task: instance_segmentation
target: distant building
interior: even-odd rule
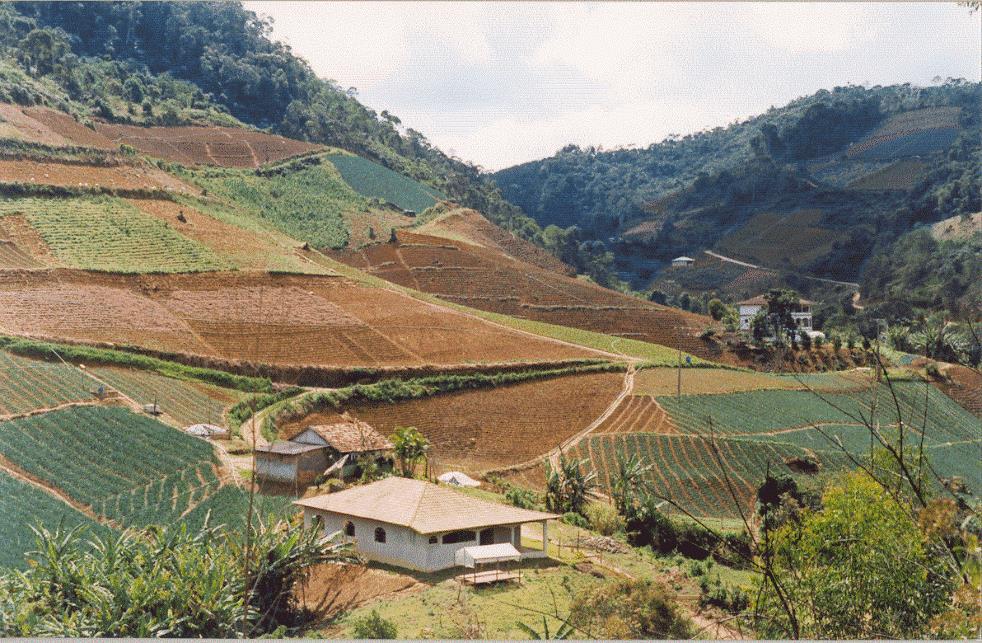
[[[738,302],[740,322],[740,330],[751,331],[751,322],[756,315],[767,307],[767,302],[762,294],[744,301]],[[812,313],[811,308],[815,303],[805,299],[799,299],[796,307],[791,314],[800,332],[812,336],[819,333],[814,332],[812,326]]]
[[[547,555],[544,549],[522,547],[522,524],[540,523],[543,543],[548,539],[548,522],[559,517],[553,514],[527,510],[478,499],[426,481],[396,477],[389,478],[337,492],[295,501],[303,510],[305,526],[319,525],[325,536],[339,533],[342,538],[353,543],[357,551],[369,559],[423,572],[431,572],[461,565],[470,566],[458,552],[467,549],[480,551],[483,547],[499,545],[521,558],[541,558]]]
[[[382,466],[390,465],[392,444],[366,423],[346,415],[341,422],[328,425],[313,425],[299,428],[286,440],[279,440],[267,446],[257,447],[256,475],[260,480],[277,483],[307,486],[322,474],[327,473],[343,479],[358,475],[360,464],[365,458],[373,458]]]
[[[680,256],[672,259],[672,267],[688,267],[693,265],[695,260],[693,258],[685,256]]]

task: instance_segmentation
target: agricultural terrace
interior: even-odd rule
[[[532,363],[597,358],[599,353],[519,332],[389,290],[364,286],[339,277],[228,273],[193,275],[115,276],[65,271],[42,273],[0,274],[0,329],[10,334],[93,342],[112,342],[157,350],[279,365],[342,367],[452,366],[466,364]]]
[[[623,387],[623,372],[579,374],[507,385],[485,389],[454,392],[421,399],[386,403],[346,405],[343,409],[368,423],[387,436],[400,426],[416,426],[432,444],[430,466],[438,471],[461,470],[475,473],[528,461],[546,453],[567,439],[586,429],[615,399]],[[331,412],[304,417],[303,424],[330,421],[337,416]]]
[[[25,107],[18,105],[0,103],[0,134],[5,138],[52,146],[68,146],[75,145],[105,149],[117,148],[109,140],[82,124],[66,113],[43,107]]]
[[[455,240],[462,241],[498,251],[516,259],[550,271],[571,275],[575,272],[572,268],[544,249],[490,222],[476,210],[454,207],[431,219],[416,229],[417,233]]]
[[[935,107],[900,113],[891,117],[864,139],[849,147],[846,155],[851,158],[872,159],[886,159],[924,155],[947,148],[957,137],[960,131],[959,123],[960,107]]]
[[[179,127],[143,127],[115,124],[99,123],[95,126],[97,134],[104,137],[114,145],[127,144],[150,156],[189,165],[211,165],[234,168],[257,168],[263,165],[318,150],[322,146],[244,128],[187,126]],[[71,137],[71,132],[66,132],[67,137]]]
[[[6,183],[18,183],[76,188],[104,188],[108,190],[163,190],[195,195],[198,191],[189,185],[153,166],[140,164],[138,161],[128,165],[102,166],[73,163],[45,162],[26,160],[0,159],[0,180]]]
[[[391,203],[406,210],[420,212],[434,205],[441,200],[445,200],[446,196],[436,189],[411,179],[372,161],[350,154],[334,154],[327,157],[338,171],[345,182],[361,195]]]
[[[63,265],[81,269],[124,273],[169,272],[195,272],[225,269],[232,266],[204,246],[183,236],[170,225],[139,210],[123,200],[109,197],[82,197],[78,198],[40,198],[0,199],[0,218],[22,215],[37,232],[47,247]]]
[[[0,515],[4,516],[0,523],[0,568],[21,568],[25,565],[24,554],[35,549],[35,535],[31,528],[42,525],[52,530],[60,525],[66,530],[83,524],[93,533],[100,534],[106,532],[106,528],[51,494],[33,485],[8,475],[0,463]]]
[[[225,425],[224,413],[227,408],[246,396],[241,392],[207,384],[176,379],[145,371],[112,367],[97,367],[87,369],[97,378],[141,405],[157,402],[163,413],[172,418],[182,427],[198,423],[208,423],[221,426]]]
[[[15,243],[6,239],[0,239],[0,269],[34,269],[42,267],[42,264],[28,253],[23,250]]]
[[[822,227],[823,212],[819,210],[803,210],[785,214],[763,213],[755,215],[740,228],[724,237],[717,245],[721,253],[743,259],[750,259],[768,266],[804,266],[828,253],[839,234],[834,230]]]
[[[826,392],[847,391],[859,392],[869,390],[871,384],[869,374],[861,372],[779,375],[724,369],[684,369],[682,375],[682,395],[719,394],[772,389],[795,390],[813,389]],[[634,395],[660,396],[676,395],[679,375],[676,368],[651,368],[639,371],[635,377]]]
[[[718,358],[718,350],[697,336],[712,322],[709,318],[662,306],[600,287],[592,283],[518,261],[497,251],[454,240],[399,231],[399,244],[378,244],[355,251],[335,253],[334,257],[347,264],[400,285],[435,295],[441,299],[476,309],[558,326],[563,326],[674,347],[681,343],[684,351],[709,359]]]
[[[312,159],[315,164],[303,163],[293,167],[289,163],[280,171],[267,173],[262,176],[250,171],[220,170],[204,170],[196,173],[195,181],[207,189],[210,196],[221,198],[249,212],[255,217],[263,219],[290,237],[306,242],[317,248],[343,248],[348,244],[349,236],[345,215],[351,213],[366,213],[372,210],[369,200],[357,193],[343,181],[334,166],[329,163]]]
[[[215,203],[189,199],[186,203],[155,199],[130,199],[129,203],[141,211],[168,225],[185,237],[207,248],[235,268],[241,270],[321,274],[330,274],[330,271],[300,256],[297,250],[299,243],[275,229],[269,222]]]
[[[862,177],[850,183],[847,187],[851,189],[862,190],[909,190],[913,188],[917,181],[923,174],[927,167],[922,161],[914,159],[902,159],[891,164],[884,168]]]
[[[715,456],[709,439],[691,435],[660,435],[648,433],[592,435],[577,444],[568,454],[572,457],[588,460],[593,470],[597,471],[601,485],[610,490],[611,478],[617,467],[617,453],[628,455],[637,454],[645,463],[654,465],[647,477],[653,489],[660,497],[669,498],[696,516],[722,518],[739,518],[739,513]],[[756,490],[763,481],[768,465],[773,473],[793,473],[784,462],[806,456],[806,449],[781,443],[751,442],[732,439],[718,439],[716,443],[735,494],[746,511],[751,510]],[[836,452],[822,453],[822,461],[826,468],[842,468],[847,462],[845,456]]]
[[[707,254],[701,253],[695,257],[695,262],[692,266],[683,268],[668,268],[659,273],[649,286],[676,297],[683,292],[694,293],[713,291],[728,293],[739,299],[761,292],[766,292],[771,285],[779,281],[779,276],[776,272],[759,268],[751,268],[722,260]]]
[[[66,403],[92,399],[92,391],[99,385],[77,368],[63,364],[32,359],[0,351],[0,418],[53,407]]]

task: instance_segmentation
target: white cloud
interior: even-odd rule
[[[494,169],[548,155],[567,144],[648,145],[670,132],[682,133],[727,123],[824,88],[850,83],[928,83],[935,75],[979,79],[980,15],[970,16],[966,8],[946,3],[640,3],[246,2],[246,7],[275,17],[274,37],[285,39],[320,75],[360,89],[360,99],[375,110],[388,109],[443,149]]]

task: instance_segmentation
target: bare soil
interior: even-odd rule
[[[189,194],[198,194],[199,190],[154,167],[139,165],[127,165],[107,167],[51,162],[45,163],[26,160],[0,160],[0,181],[71,187],[98,187],[117,190],[166,190]]]

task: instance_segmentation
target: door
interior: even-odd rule
[[[492,528],[481,530],[479,538],[479,545],[487,545],[494,544],[494,529]]]

